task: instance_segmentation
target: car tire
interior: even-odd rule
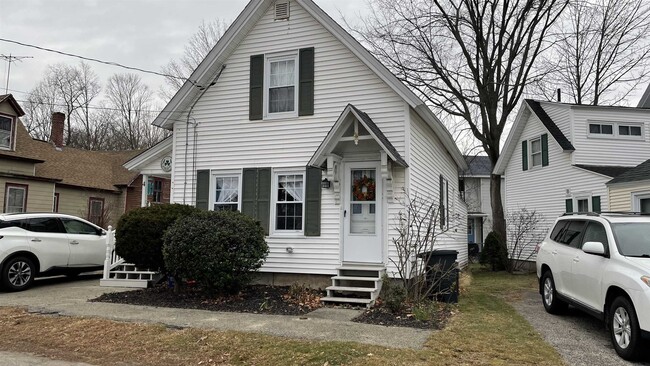
[[[555,314],[560,314],[567,310],[568,305],[567,303],[559,299],[555,286],[554,280],[550,269],[543,274],[541,282],[542,301],[545,309],[548,313]]]
[[[36,273],[36,269],[32,261],[28,258],[20,256],[19,257],[15,257],[7,261],[2,269],[1,278],[2,276],[2,283],[5,289],[9,291],[22,291],[28,289],[32,285]]]
[[[636,360],[640,355],[642,346],[641,343],[642,342],[638,320],[634,307],[628,298],[624,296],[619,296],[613,301],[609,310],[609,314],[608,325],[613,346],[619,356],[627,360]]]

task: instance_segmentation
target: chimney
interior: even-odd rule
[[[52,115],[52,122],[50,140],[57,148],[62,148],[63,146],[64,127],[65,121],[65,114],[60,112],[54,112]]]
[[[557,91],[557,102],[561,102],[561,89],[558,88]]]

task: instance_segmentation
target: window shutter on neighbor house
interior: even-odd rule
[[[541,135],[542,153],[542,166],[547,166],[549,165],[548,146],[548,134],[543,134]]]
[[[270,212],[271,184],[271,168],[247,168],[243,169],[242,184],[242,213],[243,213],[259,221],[267,236],[269,232]]]
[[[322,174],[320,168],[312,167],[306,167],[305,200],[305,225],[304,236],[320,236],[321,220],[321,182]]]
[[[528,142],[529,141],[525,140],[523,141],[522,142],[522,170],[524,171],[528,170]]]
[[[308,48],[300,49],[299,54],[299,101],[298,112],[299,116],[308,116],[314,114],[314,47]]]
[[[592,212],[601,212],[601,203],[600,196],[593,196],[592,199]]]
[[[197,170],[196,191],[196,202],[195,206],[202,210],[208,210],[209,208],[210,172],[209,170]]]
[[[264,54],[259,55],[250,56],[250,76],[249,99],[249,120],[259,120],[263,119],[263,104],[264,64]]]
[[[566,213],[572,213],[573,211],[573,200],[571,199],[566,199],[565,203],[565,207]]]

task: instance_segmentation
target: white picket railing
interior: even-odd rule
[[[108,226],[106,238],[106,255],[104,263],[103,279],[110,279],[110,270],[114,268],[125,261],[115,253],[115,232],[112,227],[113,226]]]
[[[100,281],[100,286],[115,287],[147,287],[150,282],[155,283],[162,277],[160,273],[152,271],[139,269],[133,264],[126,263],[124,259],[118,256],[115,252],[115,231],[110,225],[107,230],[106,241],[106,252],[102,279]]]

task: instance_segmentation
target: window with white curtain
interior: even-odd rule
[[[214,196],[213,209],[216,211],[224,210],[233,211],[239,210],[239,191],[240,187],[239,182],[239,176],[214,176]]]
[[[276,174],[275,213],[275,231],[293,231],[298,232],[303,230],[304,174]]]
[[[267,60],[265,69],[266,75],[266,96],[267,104],[266,111],[268,116],[289,114],[293,115],[297,114],[298,89],[297,85],[298,75],[298,55],[296,53],[281,55],[271,55]]]

